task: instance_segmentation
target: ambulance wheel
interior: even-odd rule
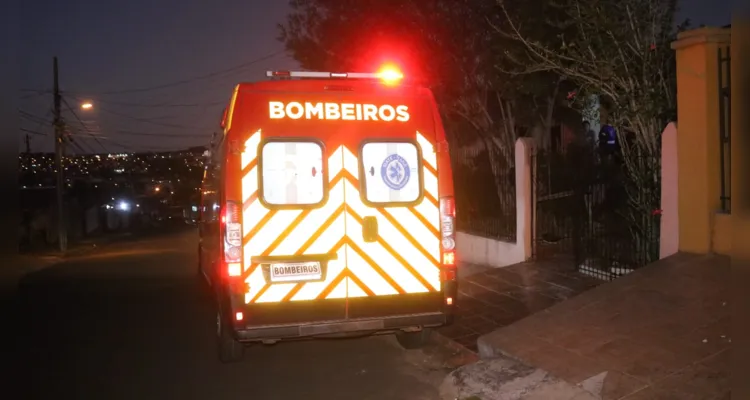
[[[400,331],[396,333],[396,338],[399,344],[405,349],[417,349],[423,347],[428,341],[430,337],[432,330],[429,328],[424,328],[420,331],[414,332],[408,332]]]
[[[218,354],[219,358],[222,363],[232,363],[241,361],[244,354],[244,346],[232,336],[231,332],[227,328],[225,323],[219,312],[217,312],[217,340]]]

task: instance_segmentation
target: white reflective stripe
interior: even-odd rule
[[[342,279],[342,281],[324,298],[329,299],[343,299],[347,297],[347,290],[349,277]]]
[[[334,250],[334,246],[345,236],[345,217],[343,213],[340,216],[336,218],[332,224],[322,233],[304,253],[305,254],[329,254]]]
[[[418,204],[414,206],[414,209],[426,219],[436,230],[440,231],[440,215],[439,208],[431,202],[425,198]]]
[[[256,300],[256,303],[278,302],[284,298],[296,285],[295,283],[276,283],[270,285],[266,291]]]
[[[328,202],[321,208],[315,209],[286,236],[276,249],[271,252],[271,255],[294,255],[298,250],[323,224],[344,202],[344,187],[342,181],[334,187],[330,189]]]
[[[337,252],[337,260],[329,261],[325,282],[309,282],[304,284],[299,292],[293,296],[292,300],[312,300],[322,293],[325,289],[341,271],[344,267],[346,258],[346,253],[343,246]],[[304,254],[326,254],[330,253],[343,235],[344,231],[344,218],[342,214],[331,226]],[[291,291],[296,285],[286,283],[282,284],[272,283],[269,287],[255,302],[277,302],[283,300]],[[320,248],[328,249],[321,252]],[[261,275],[261,280],[266,283]]]
[[[251,204],[243,213],[243,238],[249,234],[264,217],[268,214],[269,210],[262,205],[258,199],[255,199]]]
[[[261,130],[257,130],[245,143],[245,147],[241,154],[241,167],[243,171],[253,160],[257,158],[257,154],[258,146],[260,142],[261,138]]]
[[[416,249],[410,240],[406,237],[383,216],[380,212],[375,209],[368,208],[361,203],[358,196],[354,199],[349,200],[349,193],[356,193],[351,185],[347,183],[347,203],[353,210],[363,218],[369,216],[375,217],[377,221],[379,236],[383,237],[390,247],[391,247],[425,280],[432,285],[434,290],[439,290],[440,285],[439,269],[423,254]],[[356,236],[356,232],[361,232],[361,228],[358,222],[347,220],[347,229],[351,236]],[[414,238],[420,242],[426,238],[416,237]],[[400,279],[395,281],[400,284]],[[353,229],[349,229],[350,225]]]
[[[250,274],[246,280],[249,286],[249,290],[245,297],[245,303],[249,303],[260,291],[264,287],[266,283],[262,273],[262,270],[260,266],[257,266],[254,271]]]
[[[352,274],[358,278],[376,295],[391,295],[398,294],[397,290],[395,289],[362,258],[353,248],[347,246],[347,265]]]
[[[368,297],[368,296],[364,291],[364,290],[357,285],[352,279],[348,278],[346,278],[347,284],[347,294],[349,298]]]
[[[404,207],[391,207],[383,209],[389,214],[413,237],[418,241],[420,246],[425,250],[439,263],[440,257],[440,239],[436,236],[410,211]],[[439,214],[433,218],[439,225]]]
[[[421,283],[396,259],[377,242],[365,243],[361,234],[354,234],[349,236],[350,240],[359,247],[389,276],[408,293],[418,293],[429,292],[429,289]],[[362,232],[362,226],[351,216],[347,216],[347,227],[352,232]]]
[[[325,282],[313,282],[305,283],[299,292],[293,296],[292,300],[310,300],[315,298],[327,287],[343,268],[345,264],[346,253],[343,247],[337,251],[338,260],[329,261],[327,273]],[[329,254],[344,235],[344,216],[342,213],[334,222],[303,254]],[[283,300],[291,291],[295,285],[291,285],[286,284],[271,284],[268,290],[261,295],[256,302],[275,302]],[[251,301],[266,282],[261,274],[257,276],[261,268],[257,268],[253,273],[248,280],[251,286],[251,295],[247,301]],[[253,285],[262,286],[254,289]],[[300,247],[304,242],[299,244]]]
[[[341,272],[344,269],[346,252],[344,248],[346,246],[342,246],[337,252],[338,259],[329,261],[326,273],[326,279],[322,282],[312,282],[304,284],[299,291],[292,297],[291,301],[297,301],[312,300],[318,297],[333,281]]]
[[[328,160],[328,173],[329,181],[333,181],[343,168],[343,152],[342,150],[343,146],[341,146],[332,153]]]
[[[428,164],[434,169],[437,170],[437,160],[435,151],[433,145],[419,132],[416,133],[417,141],[421,147],[423,160]]]
[[[227,109],[227,117],[224,132],[225,136],[231,129],[233,120],[235,106],[237,97],[239,90],[239,84],[234,86],[234,87],[229,106]]]
[[[258,171],[258,167],[254,166],[241,180],[242,188],[242,199],[243,203],[249,199],[251,195],[256,194],[258,187],[258,181],[257,177]]]
[[[349,149],[342,145],[341,147],[343,154],[343,163],[344,169],[346,169],[355,179],[359,179],[359,163],[357,158]]]
[[[275,215],[268,220],[262,228],[254,235],[250,239],[245,246],[245,255],[257,256],[262,254],[281,234],[289,225],[302,211],[298,209],[296,210],[278,210]]]
[[[438,193],[438,181],[436,176],[431,173],[427,167],[423,167],[424,185],[424,190],[431,195],[437,200],[439,198]]]

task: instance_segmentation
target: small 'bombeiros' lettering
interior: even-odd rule
[[[388,104],[379,106],[374,104],[332,103],[288,102],[290,103],[271,101],[269,104],[269,115],[271,119],[290,119],[297,120],[303,118],[309,120],[335,120],[362,121],[407,122],[411,119],[408,106],[404,105],[393,106]]]

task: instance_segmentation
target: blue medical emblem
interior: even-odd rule
[[[384,182],[391,190],[399,190],[405,187],[410,178],[410,171],[409,166],[406,160],[397,154],[392,154],[385,159],[381,167],[381,175]]]

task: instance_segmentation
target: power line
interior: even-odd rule
[[[38,132],[38,131],[22,128],[19,129],[22,131],[28,133],[37,135],[46,136],[48,135],[48,133]]]
[[[194,134],[184,133],[182,134],[178,133],[174,134],[162,133],[152,133],[138,132],[119,130],[115,130],[114,133],[116,133],[128,136],[141,136],[162,137],[185,138],[195,138],[208,137],[208,134]]]
[[[192,128],[180,125],[165,123],[157,121],[152,120],[147,118],[141,118],[113,111],[109,109],[102,107],[97,107],[100,109],[110,114],[126,118],[140,122],[149,123],[155,125],[172,128],[185,129],[190,129]]]
[[[117,130],[112,131],[112,133],[128,136],[156,137],[169,138],[208,138],[208,134],[179,134],[157,133],[136,132]],[[94,134],[90,135],[103,139],[108,137]]]
[[[88,147],[86,148],[88,149],[84,149],[83,145],[86,144],[83,142],[79,143],[75,141],[71,136],[69,139],[69,143],[73,146],[81,151],[81,155],[84,153],[95,153],[92,148]]]
[[[171,146],[152,146],[154,145],[143,146],[135,145],[131,143],[126,144],[122,142],[111,140],[109,140],[109,143],[122,147],[136,153],[150,152],[165,151],[170,152],[184,150],[189,146],[183,148]],[[135,147],[140,147],[141,150],[139,150]]]
[[[97,93],[101,95],[118,94],[142,92],[157,90],[171,87],[193,82],[200,80],[212,78],[218,76],[246,68],[247,67],[272,58],[286,51],[282,50],[267,55],[239,65],[223,70],[218,71],[203,75],[159,85],[148,87],[132,89],[118,90]]]
[[[93,133],[77,114],[70,105],[64,97],[62,99],[65,104],[84,129],[88,132],[93,135]],[[104,145],[94,136],[94,138],[97,143],[103,149],[105,153],[108,152],[108,151]]]
[[[234,72],[238,72],[250,66],[273,58],[281,54],[285,53],[285,50],[280,50],[250,61],[222,70],[212,72],[207,74],[195,76],[190,78],[154,86],[133,89],[115,90],[93,93],[89,94],[96,95],[107,95],[133,93],[152,91],[181,85],[197,81],[208,79],[225,75],[230,75]],[[43,94],[52,93],[52,91],[39,89],[24,88],[19,91],[28,93]],[[64,91],[67,95],[84,94],[80,92]]]
[[[37,116],[19,109],[21,116],[32,122],[34,122],[38,124],[34,130],[22,128],[20,130],[27,133],[26,137],[27,141],[27,150],[29,146],[29,138],[28,134],[32,134],[40,136],[46,136],[49,134],[38,131],[46,124],[51,124],[51,121],[44,119],[51,114],[53,110],[48,109],[46,114],[42,117]],[[32,117],[36,120],[33,120],[29,117]]]
[[[21,117],[29,121],[37,123],[45,123],[52,124],[52,121],[46,119],[45,120],[46,114],[45,117],[41,117],[37,115],[32,114],[23,110],[18,110]],[[49,110],[47,114],[48,116],[49,114]]]
[[[100,103],[123,106],[128,107],[151,108],[171,108],[186,107],[184,108],[193,107],[207,107],[219,105],[224,105],[228,103],[228,101],[221,101],[206,103],[171,104],[167,103],[151,104],[135,103],[121,102],[106,100],[97,99],[96,102]]]
[[[50,91],[34,91],[30,93],[32,94],[28,94],[20,97],[21,100],[23,100],[40,97],[40,96],[45,95],[50,93]]]
[[[95,102],[98,103],[108,104],[127,107],[146,108],[178,108],[182,107],[186,108],[191,107],[210,107],[218,105],[228,105],[229,99],[225,100],[205,103],[171,103],[167,102],[153,103],[138,103],[124,102],[102,99],[96,99]],[[79,101],[84,101],[87,99],[73,95],[69,96]]]

